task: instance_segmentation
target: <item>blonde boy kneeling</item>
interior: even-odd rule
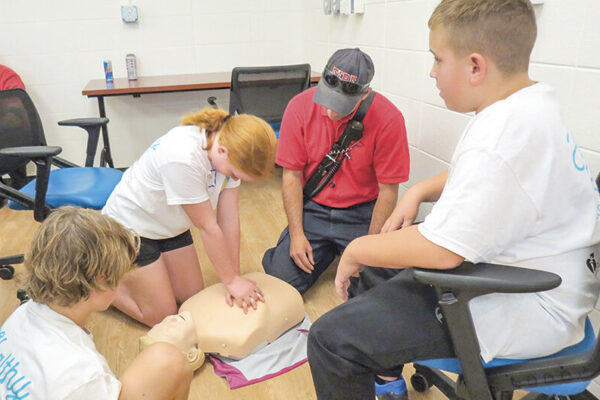
[[[63,207],[53,212],[41,225],[35,235],[25,263],[28,274],[27,291],[31,300],[17,308],[0,329],[0,399],[58,399],[186,399],[188,394],[192,371],[176,348],[168,343],[157,343],[149,347],[137,357],[119,380],[111,371],[105,359],[96,349],[91,335],[84,327],[91,312],[105,310],[114,299],[117,285],[131,268],[137,253],[138,243],[137,238],[115,221],[94,211],[71,207]]]

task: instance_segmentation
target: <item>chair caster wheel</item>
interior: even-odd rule
[[[17,292],[17,297],[20,301],[20,304],[22,304],[26,302],[30,299],[25,290],[23,289],[18,289]]]
[[[423,392],[427,391],[430,387],[430,385],[425,376],[421,374],[417,373],[416,373],[411,376],[410,381],[413,388],[418,392]]]
[[[9,265],[3,265],[1,266],[0,267],[0,278],[4,280],[9,280],[13,278],[15,270],[13,266]]]

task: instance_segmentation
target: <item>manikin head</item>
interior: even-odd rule
[[[145,336],[141,337],[139,343],[140,351],[149,345],[155,342],[167,342],[173,344],[180,350],[187,360],[194,371],[202,365],[205,359],[204,352],[198,348],[198,339],[194,322],[190,313],[185,311],[175,315],[168,316],[160,323],[154,326]]]

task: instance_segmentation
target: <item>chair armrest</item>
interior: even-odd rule
[[[487,384],[487,379],[480,357],[480,348],[475,329],[468,304],[472,298],[486,294],[497,292],[504,293],[523,293],[543,291],[557,287],[561,282],[561,278],[556,274],[519,267],[492,264],[463,262],[460,266],[452,270],[428,270],[412,268],[412,273],[416,281],[434,286],[438,296],[438,304],[444,316],[444,321],[463,371],[462,377],[467,386],[460,384],[457,389],[462,397],[481,400],[492,400],[493,397]]]
[[[413,269],[414,278],[419,282],[437,287],[462,291],[476,292],[480,295],[488,293],[524,293],[544,291],[552,289],[560,285],[561,279],[558,275],[548,272],[519,267],[483,263],[475,264],[468,262],[463,262],[458,268],[450,270],[435,270]]]
[[[61,153],[62,148],[58,146],[25,146],[21,147],[11,147],[0,149],[0,154],[4,155],[24,157],[32,159],[40,158],[53,157]]]
[[[64,120],[58,122],[58,125],[63,126],[75,126],[83,128],[101,126],[107,124],[109,121],[109,119],[104,117],[92,117],[90,118],[80,118]]]
[[[101,128],[105,128],[110,119],[103,117],[94,117],[90,118],[82,118],[59,121],[58,124],[62,126],[75,126],[84,129],[88,133],[88,137],[86,151],[86,157],[85,166],[89,167],[93,166],[93,162],[95,157]]]
[[[61,152],[62,148],[58,146],[27,146],[25,147],[13,147],[0,149],[0,154],[17,156],[29,158],[35,163],[36,167],[35,198],[33,199],[27,196],[20,194],[16,189],[14,194],[18,194],[19,201],[28,207],[32,207],[35,221],[42,222],[51,211],[51,207],[45,203],[51,168],[53,157]],[[2,189],[7,191],[10,189]]]

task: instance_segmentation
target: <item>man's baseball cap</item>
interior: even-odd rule
[[[342,49],[338,50],[330,57],[324,70],[313,98],[314,102],[334,111],[342,115],[346,115],[350,114],[368,88],[371,81],[374,75],[374,65],[371,59],[368,55],[357,48],[351,49]]]

